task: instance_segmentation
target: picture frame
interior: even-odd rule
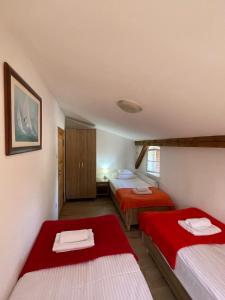
[[[4,62],[4,82],[5,104],[5,147],[6,155],[11,155],[38,150],[42,149],[42,99],[22,78],[7,62]]]

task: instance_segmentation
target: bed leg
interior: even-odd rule
[[[130,214],[129,211],[125,212],[125,224],[128,231],[130,231],[131,227],[130,216]]]
[[[127,230],[130,231],[131,227],[131,225],[127,224],[126,223]]]

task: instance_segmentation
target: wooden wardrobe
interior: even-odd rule
[[[66,199],[73,199],[92,198],[96,197],[96,129],[66,129]]]

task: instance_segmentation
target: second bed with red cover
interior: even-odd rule
[[[139,220],[140,228],[146,235],[151,237],[152,240],[160,250],[166,259],[169,264],[173,269],[175,268],[177,252],[182,248],[195,245],[202,244],[225,244],[225,224],[219,221],[200,209],[194,208],[188,208],[179,210],[163,212],[144,212],[139,215]],[[222,231],[216,234],[208,236],[195,236],[185,230],[178,224],[178,220],[184,220],[190,218],[201,218],[203,217],[210,219],[211,223],[219,227]]]

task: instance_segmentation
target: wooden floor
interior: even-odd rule
[[[141,238],[141,234],[137,228],[133,228],[130,232],[126,231],[121,220],[121,224],[128,238],[131,245],[139,258],[139,264],[148,284],[154,299],[155,300],[174,300],[175,298],[169,288],[153,261],[149,256],[147,252],[147,249],[142,242]],[[110,198],[98,198],[100,199],[78,201],[65,203],[62,209],[60,219],[69,219],[98,216],[106,214],[118,214]]]

